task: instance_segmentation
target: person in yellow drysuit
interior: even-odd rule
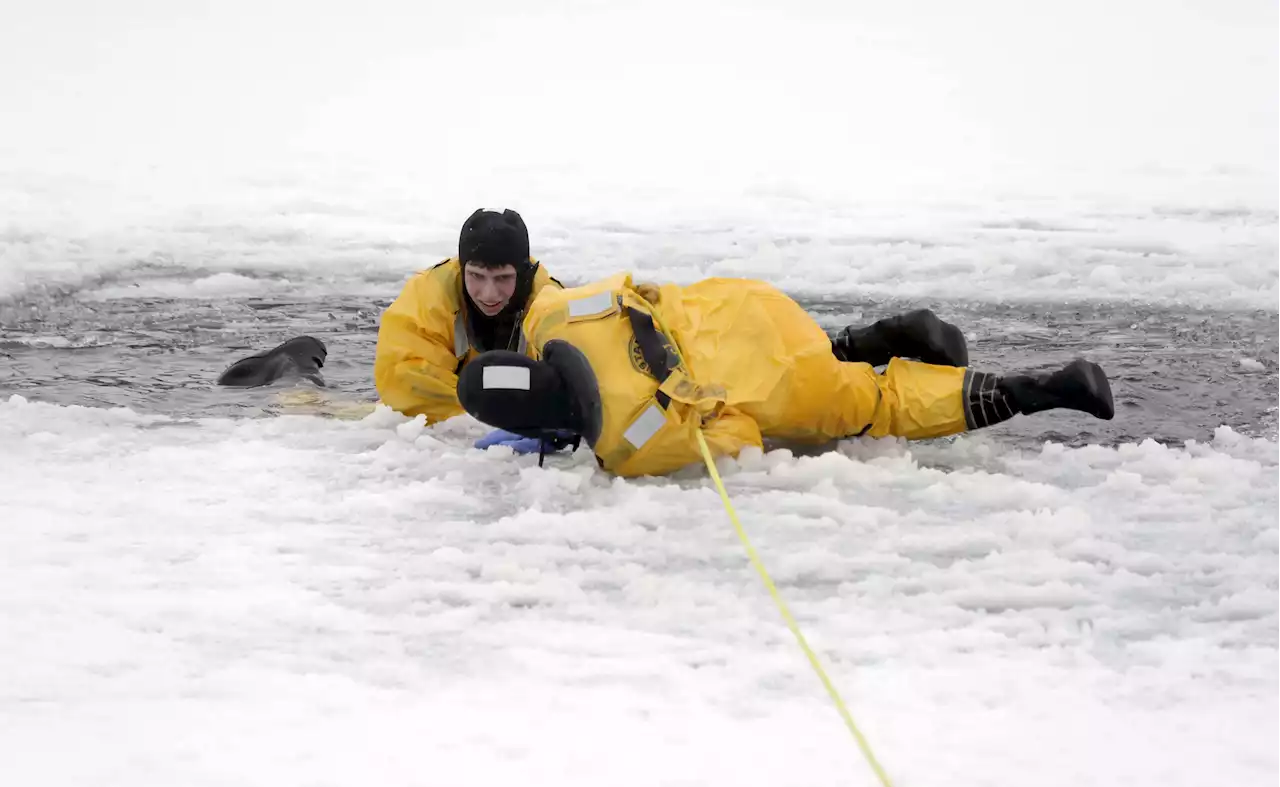
[[[374,383],[381,402],[408,416],[424,415],[430,424],[464,413],[456,394],[457,372],[483,352],[497,349],[525,351],[521,323],[530,300],[546,287],[562,287],[530,253],[529,233],[519,213],[510,209],[501,212],[476,210],[461,228],[457,255],[414,275],[381,317],[374,363]]]
[[[458,399],[469,414],[492,427],[535,438],[579,436],[591,446],[602,469],[621,476],[660,475],[702,460],[695,430],[702,429],[713,456],[735,455],[746,446],[762,446],[763,437],[818,443],[855,435],[931,438],[986,427],[1013,417],[1058,408],[1079,410],[1109,421],[1115,414],[1108,380],[1098,365],[1080,359],[1051,374],[1000,376],[963,367],[892,358],[881,375],[869,362],[842,361],[830,338],[796,302],[764,281],[712,278],[687,286],[635,285],[625,272],[580,287],[544,291],[532,302],[523,327],[534,357],[508,352],[486,353],[459,374]]]

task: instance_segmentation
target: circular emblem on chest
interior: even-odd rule
[[[649,366],[645,360],[636,337],[632,336],[629,341],[629,357],[634,368],[641,373],[652,376],[652,372]]]

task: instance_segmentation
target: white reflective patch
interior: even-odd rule
[[[455,335],[455,357],[460,359],[464,357],[470,349],[470,345],[466,331],[466,323],[464,314],[460,311],[456,315],[454,327]]]
[[[524,367],[510,366],[486,366],[482,371],[482,384],[484,389],[501,389],[530,390],[530,369]]]
[[[604,292],[593,295],[571,300],[568,305],[569,318],[578,317],[600,313],[610,308],[613,304],[613,292]]]
[[[649,405],[641,414],[628,428],[624,433],[623,437],[637,449],[641,449],[666,423],[666,419],[662,410],[656,405]]]

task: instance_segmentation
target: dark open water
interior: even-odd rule
[[[1082,355],[1100,363],[1112,379],[1118,417],[1109,423],[1066,411],[1019,418],[986,432],[994,439],[1027,445],[1052,440],[1074,444],[1131,442],[1149,438],[1172,444],[1209,440],[1220,424],[1252,436],[1276,437],[1278,324],[1276,312],[1236,312],[1108,304],[949,303],[904,300],[893,302],[848,301],[805,304],[829,331],[848,322],[865,323],[902,310],[926,305],[967,331],[972,366],[998,372],[1047,369]],[[274,391],[225,389],[213,385],[217,374],[235,360],[300,334],[316,335],[330,347],[324,374],[331,394],[373,402],[371,371],[379,315],[399,288],[392,286],[382,300],[336,296],[302,300],[223,298],[205,300],[148,298],[95,301],[69,291],[32,293],[0,301],[0,398],[16,392],[31,400],[102,407],[125,406],[138,411],[188,417],[254,415],[270,412]]]

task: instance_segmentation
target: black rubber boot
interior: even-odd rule
[[[326,386],[320,371],[327,356],[327,350],[323,342],[309,335],[293,338],[268,351],[239,360],[226,369],[217,380],[218,385],[236,387],[255,387],[267,385],[282,380],[306,379],[321,387]]]
[[[1107,377],[1097,364],[1078,358],[1059,371],[1037,375],[1028,374],[1000,377],[990,373],[967,371],[964,382],[966,426],[970,430],[981,428],[1005,421],[1019,414],[1031,414],[1053,409],[1069,409],[1084,412],[1104,420],[1111,420],[1114,416],[1113,397]]]
[[[876,366],[887,364],[892,357],[913,358],[929,364],[963,367],[968,365],[967,345],[963,333],[955,326],[943,321],[929,309],[921,309],[875,322],[869,326],[858,328],[851,326],[842,329],[832,341],[832,351],[839,360],[847,362],[864,362]]]

